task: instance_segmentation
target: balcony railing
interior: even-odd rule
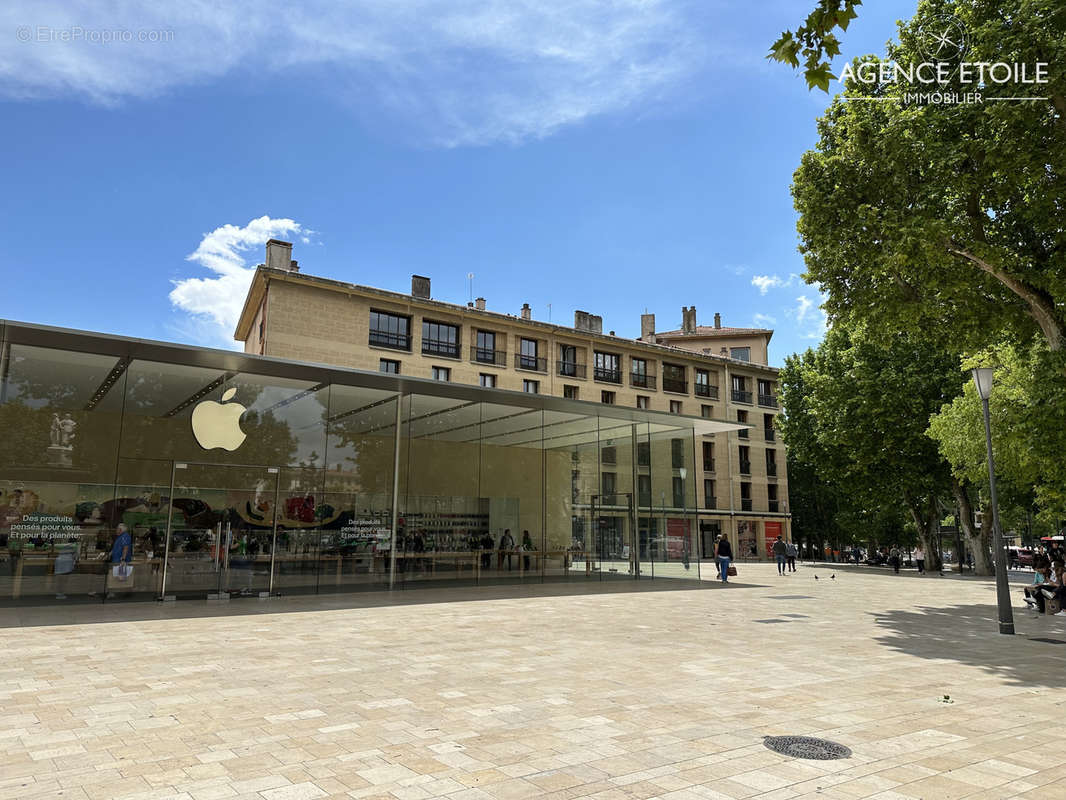
[[[712,456],[711,458],[703,458],[703,470],[706,472],[715,472],[715,460]]]
[[[765,441],[770,442],[774,442],[776,437],[775,436],[775,430],[771,428],[764,428],[764,437]]]
[[[622,384],[622,374],[620,370],[600,367],[594,367],[594,380],[618,384]]]
[[[745,428],[738,431],[738,437],[745,440],[749,438],[749,429]]]
[[[758,404],[761,406],[776,408],[778,407],[778,402],[775,395],[767,394],[760,394],[758,396]]]
[[[742,511],[752,511],[752,500],[749,498],[742,498],[741,503],[741,507]]]
[[[655,390],[657,385],[657,380],[656,375],[648,373],[638,373],[634,372],[630,374],[630,385],[637,388],[642,388],[651,390]]]
[[[766,464],[767,476],[773,477],[777,477],[777,466],[776,462],[771,462]]]
[[[713,399],[718,399],[719,396],[718,387],[714,385],[706,384],[696,383],[694,387],[695,395],[701,397]]]
[[[779,513],[779,501],[775,500],[769,500],[768,503],[768,511],[774,513]]]
[[[547,373],[547,359],[531,355],[515,353],[515,368],[521,370],[531,371],[543,373]]]
[[[492,365],[502,367],[506,366],[506,351],[496,350],[490,348],[471,346],[470,358],[473,362]]]
[[[371,330],[369,333],[369,344],[373,346],[383,347],[392,349],[410,351],[411,338],[409,334],[403,334],[392,332]]]
[[[664,377],[662,383],[664,391],[677,393],[688,394],[688,385],[686,380]]]
[[[460,358],[460,347],[458,343],[445,340],[429,339],[422,339],[422,355],[441,356],[452,358]]]
[[[710,509],[717,509],[717,498],[712,495],[705,495],[705,508]]]
[[[752,393],[753,392],[733,389],[732,392],[732,401],[741,403],[750,404],[752,403]]]
[[[587,373],[586,364],[560,360],[557,363],[557,374],[561,376],[585,379]]]
[[[739,464],[739,469],[741,474],[746,475],[751,475],[751,465],[750,461],[741,460]]]

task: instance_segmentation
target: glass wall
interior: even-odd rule
[[[552,398],[282,362],[242,355],[8,324],[0,345],[0,603],[239,597],[347,591],[448,582],[472,583],[653,577],[698,578],[694,451],[696,438],[720,423]]]

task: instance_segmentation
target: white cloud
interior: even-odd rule
[[[795,306],[785,310],[785,316],[793,321],[801,338],[811,340],[822,340],[828,326],[828,317],[822,306],[826,297],[820,293],[817,299],[802,295],[795,298]]]
[[[215,273],[216,277],[191,277],[175,280],[169,298],[175,309],[188,315],[178,321],[177,328],[185,336],[199,343],[235,347],[232,336],[254,272],[254,265],[248,266],[244,256],[251,250],[263,248],[267,239],[305,232],[300,224],[290,219],[277,219],[264,216],[252,220],[244,227],[226,224],[204,235],[198,247],[185,258]]]
[[[773,325],[777,323],[777,319],[775,317],[761,313],[755,313],[753,319],[753,324],[756,326]]]
[[[800,296],[796,298],[795,318],[797,322],[804,322],[814,306],[813,300],[805,296]]]
[[[280,0],[241,0],[223,5],[194,0],[179,4],[140,0],[103,4],[90,0],[44,0],[31,5],[5,4],[0,8],[0,28],[11,37],[0,52],[0,94],[19,99],[74,95],[105,105],[154,95],[179,87],[241,77],[266,81],[318,68],[319,85],[345,99],[369,120],[385,116],[410,125],[418,140],[446,146],[533,140],[594,116],[635,108],[642,112],[707,61],[707,37],[699,34],[697,18],[708,11],[684,0],[452,0],[363,0],[359,4],[322,0],[294,4]],[[127,35],[132,41],[89,41],[90,32]],[[83,31],[77,41],[55,41],[55,34]]]
[[[759,289],[761,295],[765,296],[771,288],[775,289],[792,287],[798,283],[801,279],[799,275],[791,273],[787,279],[780,278],[777,274],[771,275],[757,275],[752,278],[751,284]]]

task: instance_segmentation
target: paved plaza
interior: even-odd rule
[[[892,574],[886,570],[802,566],[796,574],[779,578],[773,565],[741,565],[736,585],[657,580],[443,589],[367,595],[205,603],[80,605],[58,618],[56,609],[0,608],[0,798],[263,800],[388,797],[403,800],[442,797],[464,800],[683,798],[1066,798],[1061,732],[1066,706],[1066,614],[1043,619],[1016,607],[1017,637],[997,635],[992,580]],[[852,748],[852,757],[835,761],[794,760],[766,749],[764,736],[819,735]]]

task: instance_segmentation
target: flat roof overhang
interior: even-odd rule
[[[225,373],[242,373],[308,382],[317,386],[332,384],[367,388],[399,395],[414,395],[441,399],[437,409],[407,418],[409,436],[468,441],[478,440],[503,446],[542,447],[548,449],[589,444],[611,436],[630,436],[634,425],[642,426],[640,436],[656,436],[684,430],[703,435],[750,429],[754,426],[728,421],[498,389],[277,358],[232,351],[11,321],[0,320],[0,334],[7,343],[111,356],[123,361],[141,360],[207,368]],[[463,410],[479,405],[494,409],[490,417],[480,414],[476,420]],[[442,424],[441,414],[453,415],[452,425]],[[542,412],[539,422],[533,412]]]

